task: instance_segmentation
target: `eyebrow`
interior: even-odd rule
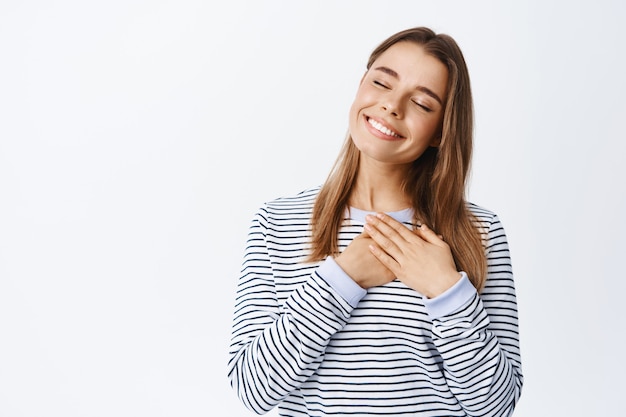
[[[439,104],[443,106],[443,103],[441,99],[438,95],[428,88],[424,86],[417,86],[416,89],[430,96],[436,100]],[[383,66],[380,66],[373,69],[379,71],[380,71],[388,75],[397,79],[400,79],[399,74],[395,71],[390,68]]]

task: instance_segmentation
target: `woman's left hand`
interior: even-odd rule
[[[376,244],[370,245],[370,249],[380,262],[395,274],[404,284],[429,298],[436,297],[454,285],[459,280],[461,275],[457,270],[450,248],[446,242],[432,230],[423,224],[414,231],[384,213],[379,213],[375,215],[367,215],[365,229]]]

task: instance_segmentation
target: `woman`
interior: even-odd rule
[[[515,291],[506,236],[496,215],[463,199],[472,148],[472,103],[469,78],[464,58],[453,38],[424,28],[414,28],[393,35],[373,51],[349,114],[349,134],[335,167],[323,186],[265,204],[256,215],[251,226],[237,291],[228,370],[231,383],[244,405],[259,414],[278,406],[281,416],[339,416],[403,415],[440,416],[511,415],[520,395],[522,384]]]

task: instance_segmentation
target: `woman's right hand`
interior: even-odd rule
[[[377,259],[372,253],[369,246],[375,243],[371,237],[366,233],[362,233],[356,237],[342,253],[334,258],[337,264],[360,286],[365,289],[386,284],[392,281],[396,278],[394,274]]]

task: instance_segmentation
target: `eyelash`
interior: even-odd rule
[[[415,101],[412,102],[415,104],[423,110],[429,113],[433,111],[432,109],[419,103]],[[377,80],[374,80],[373,83],[374,84],[377,86],[387,89],[389,89],[389,87],[381,82]]]
[[[427,112],[431,112],[434,111],[430,108],[417,102],[413,101],[414,103],[425,111]]]

